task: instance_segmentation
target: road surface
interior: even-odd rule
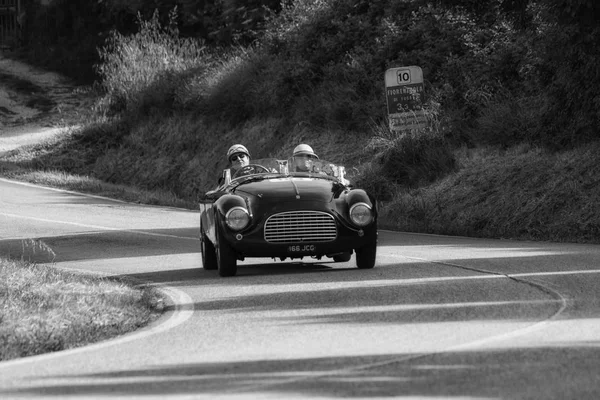
[[[0,399],[129,398],[157,399],[172,398],[224,398],[231,399],[280,398],[523,399],[596,399],[600,397],[600,310],[598,296],[600,265],[600,246],[491,240],[380,231],[377,265],[373,270],[356,270],[353,259],[347,263],[307,260],[303,264],[259,259],[242,262],[237,277],[220,278],[216,271],[203,271],[200,262],[197,212],[171,208],[143,206],[0,180],[0,248],[10,247],[32,238],[45,242],[56,254],[35,253],[36,262],[51,262],[60,267],[133,277],[157,284],[171,297],[164,317],[152,325],[134,333],[86,347],[0,363]]]

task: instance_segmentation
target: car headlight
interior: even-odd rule
[[[238,231],[243,229],[248,225],[250,221],[250,217],[246,209],[242,207],[234,207],[226,213],[225,220],[226,223],[229,228],[235,231]]]
[[[356,225],[362,227],[369,225],[373,220],[373,215],[371,207],[367,203],[360,202],[351,206],[349,213],[351,221]]]

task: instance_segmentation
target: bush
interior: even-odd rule
[[[478,144],[496,146],[503,148],[507,148],[524,143],[541,144],[538,135],[539,127],[542,122],[544,114],[547,110],[547,98],[543,95],[520,97],[515,97],[506,92],[485,103],[471,130],[471,135]]]
[[[391,131],[386,125],[375,126],[371,128],[377,133],[366,147],[376,152],[374,159],[375,169],[385,179],[407,188],[414,188],[424,185],[455,171],[458,167],[452,148],[448,141],[440,132],[440,123],[438,119],[439,107],[436,103],[431,102],[426,104],[423,110],[428,122],[428,127],[402,132]]]
[[[389,201],[393,199],[398,189],[396,184],[390,181],[383,175],[381,166],[377,163],[370,163],[365,166],[362,169],[351,182],[354,186],[365,190],[374,196],[379,201]]]
[[[390,147],[379,156],[379,162],[382,167],[383,174],[390,180],[406,187],[416,187],[427,184],[456,170],[457,165],[454,156],[446,142],[440,135],[426,134],[408,134],[401,137]]]
[[[154,96],[155,99],[162,96],[165,91],[174,90],[179,87],[180,81],[170,79],[160,80],[166,77],[171,77],[176,73],[196,68],[204,64],[210,59],[201,42],[191,39],[179,39],[175,21],[176,15],[172,12],[169,26],[165,28],[160,25],[157,11],[150,20],[144,21],[138,13],[139,32],[131,36],[125,36],[115,31],[112,32],[105,46],[98,51],[102,62],[97,66],[97,70],[102,79],[102,85],[110,99],[112,105],[122,105],[128,110],[133,110],[141,104],[148,108],[148,100],[152,101],[153,96],[147,91],[154,86],[158,92],[158,96]],[[158,104],[156,108],[161,108],[162,104]]]

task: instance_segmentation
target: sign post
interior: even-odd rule
[[[390,130],[395,131],[407,131],[413,129],[423,128],[427,126],[427,119],[424,113],[422,106],[424,102],[424,86],[422,69],[417,66],[407,66],[387,69],[385,73],[386,96],[388,112],[389,126]]]

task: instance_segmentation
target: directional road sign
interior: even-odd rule
[[[389,68],[385,73],[385,80],[389,125],[391,130],[396,131],[404,131],[414,129],[423,128],[427,126],[427,120],[424,114],[422,107],[424,100],[424,86],[422,69],[417,66]]]

